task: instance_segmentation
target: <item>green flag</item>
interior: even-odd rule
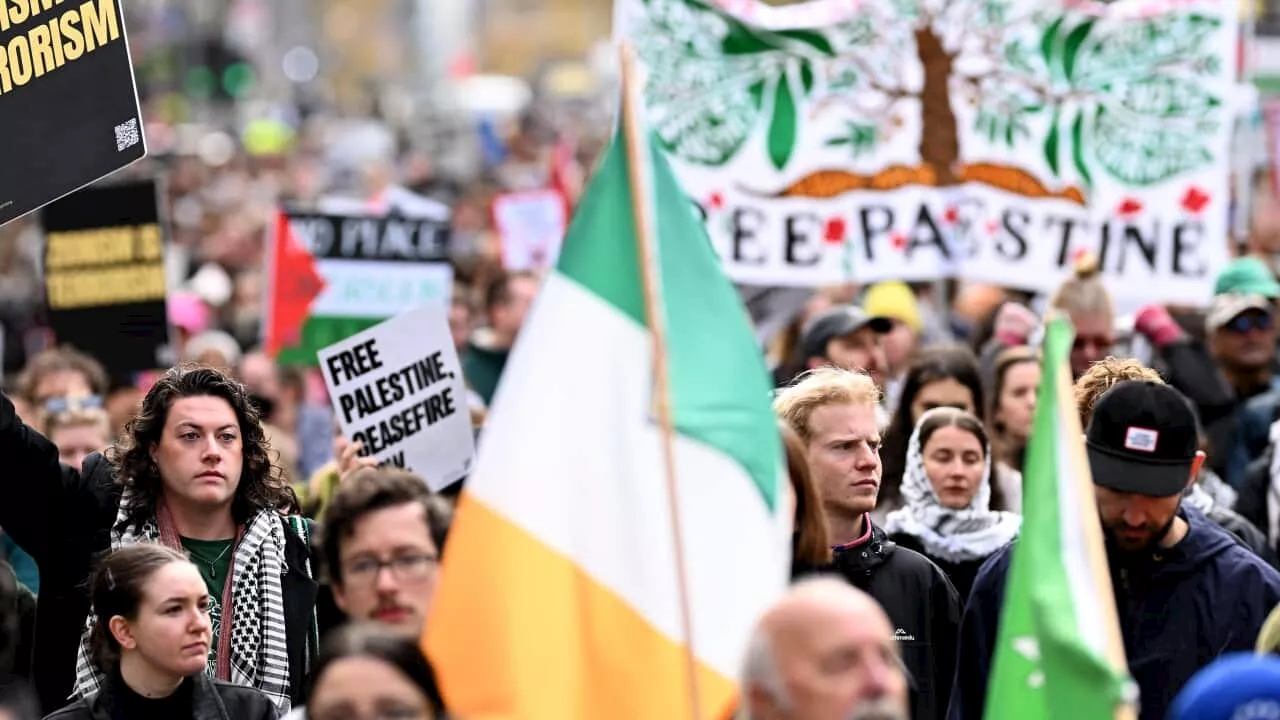
[[[1043,371],[1024,475],[1024,518],[1022,534],[1013,550],[986,705],[985,720],[1109,720],[1115,718],[1130,685],[1117,617],[1078,412],[1072,394],[1067,361],[1074,334],[1068,319],[1056,318],[1048,321],[1043,348]]]

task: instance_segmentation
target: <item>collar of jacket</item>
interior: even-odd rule
[[[869,572],[888,561],[896,548],[896,544],[890,540],[882,528],[872,523],[871,537],[866,541],[855,546],[836,551],[834,561],[835,567],[849,571],[862,571]],[[866,522],[871,523],[869,515]]]

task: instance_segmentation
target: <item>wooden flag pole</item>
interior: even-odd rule
[[[653,369],[653,395],[655,411],[659,424],[670,517],[674,544],[682,638],[684,642],[685,661],[693,720],[701,720],[702,707],[699,688],[679,504],[675,462],[675,435],[671,410],[668,354],[657,266],[652,188],[647,137],[644,131],[643,108],[640,92],[642,84],[633,48],[627,43],[621,43],[622,104],[620,120],[623,124],[640,273],[642,281],[646,321],[652,341]]]

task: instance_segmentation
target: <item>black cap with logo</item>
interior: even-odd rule
[[[1094,483],[1118,491],[1156,497],[1167,497],[1179,494],[1186,488],[1199,446],[1197,418],[1188,400],[1172,387],[1148,381],[1126,381],[1118,384],[1106,392],[1097,402],[1086,435],[1087,452]]]

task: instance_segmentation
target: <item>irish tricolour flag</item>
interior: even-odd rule
[[[556,268],[547,278],[508,363],[481,441],[478,464],[462,495],[448,545],[426,642],[451,711],[460,717],[532,720],[677,720],[694,717],[690,690],[696,686],[700,719],[724,718],[735,692],[735,679],[754,620],[787,585],[789,520],[780,509],[781,451],[769,405],[770,383],[744,309],[720,269],[704,231],[659,151],[650,147],[644,132],[623,122],[573,218]],[[641,265],[636,207],[651,231],[652,263]]]
[[[1126,663],[1078,412],[1072,396],[1067,361],[1074,333],[1068,320],[1058,317],[1048,323],[1043,346],[1043,371],[1024,475],[1023,531],[1013,551],[985,709],[985,720],[1108,720],[1133,717]]]

